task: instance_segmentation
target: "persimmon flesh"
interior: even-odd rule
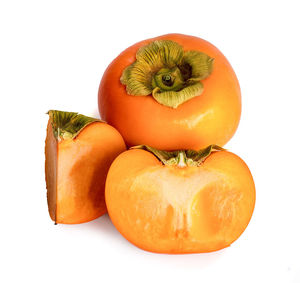
[[[115,159],[109,171],[106,183],[105,195],[108,212],[112,221],[121,234],[130,242],[140,248],[151,252],[175,254],[211,252],[227,247],[235,241],[247,227],[253,212],[255,201],[255,188],[252,176],[246,164],[235,154],[225,151],[212,152],[199,166],[179,166],[180,162],[175,165],[162,164],[152,153],[141,149],[132,149],[123,153]]]
[[[105,182],[108,170],[112,162],[120,153],[126,149],[123,139],[119,132],[111,126],[98,120],[81,115],[78,120],[78,113],[57,111],[49,111],[50,118],[48,124],[45,150],[46,160],[45,164],[48,206],[51,219],[56,223],[73,224],[81,223],[93,220],[107,212],[104,195]]]
[[[198,150],[211,144],[217,144],[222,146],[228,142],[237,129],[241,112],[241,97],[239,84],[234,71],[225,56],[212,44],[200,38],[181,34],[169,34],[142,41],[131,46],[121,53],[107,68],[100,83],[98,95],[98,101],[101,118],[116,128],[122,135],[127,145],[132,146],[139,144],[145,144],[163,150],[174,150],[184,148]]]

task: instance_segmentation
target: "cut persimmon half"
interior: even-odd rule
[[[119,132],[111,126],[97,119],[92,118],[73,112],[67,112],[50,110],[45,146],[45,170],[49,213],[52,220],[56,223],[74,224],[90,221],[106,213],[106,207],[104,197],[105,182],[108,170],[112,162],[120,153],[126,149],[123,139]]]
[[[162,151],[146,146],[136,147],[119,155],[110,167],[106,183],[105,195],[108,212],[112,221],[121,234],[129,241],[138,247],[151,252],[175,254],[210,252],[222,249],[231,245],[245,230],[251,218],[255,203],[255,185],[251,174],[246,164],[238,156],[215,145],[212,145],[199,151],[189,150],[183,150],[170,152]]]

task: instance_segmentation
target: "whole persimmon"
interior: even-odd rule
[[[184,148],[198,150],[211,144],[217,144],[222,146],[228,142],[237,129],[241,112],[241,99],[239,83],[233,69],[223,54],[212,44],[200,38],[181,34],[168,34],[137,43],[123,51],[107,68],[100,83],[98,95],[98,104],[101,117],[120,132],[129,146],[140,144],[145,144],[163,150],[174,150]]]
[[[142,146],[124,152],[116,158],[110,167],[106,183],[105,196],[108,212],[113,224],[126,239],[139,248],[152,252],[173,254],[211,252],[227,247],[235,241],[245,230],[251,218],[255,203],[255,185],[251,174],[246,164],[236,155],[216,146],[212,145],[199,151],[189,150],[184,150],[169,152],[157,150],[150,147]]]
[[[45,166],[48,205],[50,217],[55,223],[74,224],[90,221],[98,217],[107,212],[104,195],[106,177],[109,168],[114,159],[123,151],[126,150],[124,140],[117,130],[102,121],[72,112],[67,112],[52,110],[48,112],[49,117],[45,147],[45,155],[46,159]]]

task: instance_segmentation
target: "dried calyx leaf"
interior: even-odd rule
[[[168,40],[157,40],[139,49],[136,55],[136,61],[124,70],[120,80],[122,84],[126,85],[126,90],[129,95],[142,96],[152,95],[155,100],[161,104],[169,107],[176,108],[183,103],[199,95],[203,92],[203,84],[200,82],[211,74],[213,67],[213,59],[204,53],[192,50],[184,52],[182,46],[175,42]]]
[[[198,151],[192,150],[187,150],[167,151],[159,150],[152,147],[146,145],[142,145],[131,147],[131,149],[142,149],[147,151],[155,155],[163,164],[168,165],[175,165],[179,167],[194,166],[199,166],[212,152],[226,150],[221,147],[213,144],[209,146]]]
[[[49,110],[47,113],[49,116],[55,138],[60,141],[60,140],[64,140],[73,139],[88,125],[94,122],[104,122],[95,118],[89,117],[79,114],[75,112],[69,112],[54,110]]]

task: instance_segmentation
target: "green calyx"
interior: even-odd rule
[[[202,163],[212,152],[226,150],[221,147],[213,144],[209,146],[198,151],[192,150],[165,151],[159,150],[146,145],[142,145],[131,147],[131,149],[142,149],[147,151],[153,154],[165,165],[177,166],[181,168],[189,166],[200,166]]]
[[[213,59],[204,53],[197,51],[184,51],[181,45],[175,42],[168,40],[157,40],[139,49],[136,55],[136,61],[124,70],[120,79],[122,84],[126,85],[127,94],[135,96],[143,96],[152,95],[155,100],[161,104],[169,107],[176,108],[183,103],[199,95],[203,92],[203,85],[201,81],[211,74],[213,67]]]
[[[94,122],[104,122],[98,119],[89,117],[79,114],[75,112],[69,112],[54,110],[49,110],[47,113],[49,116],[55,138],[59,141],[64,140],[68,140],[73,139],[88,125]]]

